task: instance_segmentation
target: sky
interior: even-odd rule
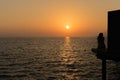
[[[0,37],[20,36],[24,37],[29,36],[34,37],[58,37],[65,36],[82,37],[97,36],[99,32],[103,32],[106,36],[107,32],[107,23],[108,19],[107,14],[108,16],[108,11],[116,10],[120,9],[120,0],[0,0]],[[70,28],[68,29],[66,29],[67,24]]]

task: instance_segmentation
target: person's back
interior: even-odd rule
[[[98,37],[97,38],[97,42],[98,44],[97,48],[92,48],[92,52],[97,53],[105,53],[106,49],[106,47],[104,41],[103,33],[99,33]]]
[[[98,51],[105,51],[106,47],[105,46],[104,40],[103,33],[99,33],[98,37],[97,38],[98,44],[98,48],[97,46]]]

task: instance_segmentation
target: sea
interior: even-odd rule
[[[102,80],[102,61],[96,57],[96,54],[91,51],[92,48],[96,48],[97,46],[97,42],[96,37],[67,37],[69,36],[65,37],[18,37],[8,37],[0,38],[0,80]],[[120,80],[120,62],[116,62],[111,60],[107,60],[106,62],[107,68],[107,72],[106,77],[107,75],[107,80]],[[105,43],[107,46],[107,40],[105,37]]]

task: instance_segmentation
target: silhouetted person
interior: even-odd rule
[[[105,46],[103,33],[99,33],[98,38],[97,36],[98,48],[97,46],[98,51],[101,51],[99,52],[103,51],[104,52],[106,48]]]
[[[103,33],[99,33],[98,38],[97,36],[97,41],[98,45],[97,43],[97,48],[92,48],[92,51],[96,53],[104,53],[106,49],[106,46],[105,46]]]

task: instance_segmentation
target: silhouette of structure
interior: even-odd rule
[[[108,39],[107,43],[108,41],[107,46],[108,46],[107,51],[105,54],[97,54],[97,57],[101,59],[104,59],[102,58],[109,60],[120,61],[120,47],[119,49],[120,44],[120,40],[119,36],[120,32],[119,30],[120,24],[120,10],[115,10],[113,11],[108,11]]]
[[[119,30],[120,24],[120,10],[116,10],[112,11],[108,11],[108,35],[107,39],[108,37],[107,50],[105,53],[99,52],[96,54],[97,58],[102,60],[102,80],[106,80],[106,60],[109,60],[120,61],[120,49],[119,48],[120,44],[120,40],[119,36],[120,32]]]
[[[120,40],[119,36],[120,32],[119,27],[120,29],[120,10],[117,10],[113,11],[109,11],[108,14],[108,53],[110,54],[119,55],[120,57],[120,50],[119,45],[120,47]]]

